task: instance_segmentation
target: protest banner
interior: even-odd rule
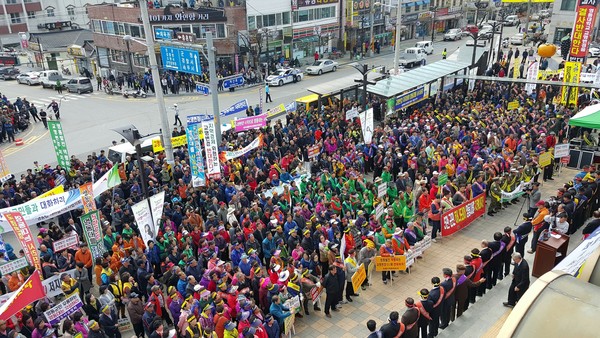
[[[260,146],[264,145],[263,140],[263,135],[261,134],[248,145],[238,150],[232,151],[222,151],[219,155],[220,161],[223,162],[242,156],[254,149],[258,148]]]
[[[394,256],[375,256],[375,269],[377,272],[390,271],[395,271],[406,270],[406,257],[403,255],[398,255]]]
[[[206,159],[206,174],[211,178],[216,179],[220,179],[221,175],[221,171],[219,160],[219,153],[217,141],[215,125],[213,121],[206,121],[202,123],[202,128],[205,132],[205,137],[204,144]]]
[[[159,193],[149,197],[150,207],[152,218],[154,222],[154,229],[157,230],[159,226],[159,222],[162,216],[164,207],[165,197],[165,192],[164,190]]]
[[[284,335],[287,336],[291,336],[293,331],[294,331],[294,327],[295,315],[290,315],[284,319]]]
[[[2,150],[0,150],[0,177],[5,177],[10,175],[11,174],[7,164],[6,163]]]
[[[406,263],[407,267],[411,267],[414,263],[417,256],[418,256],[416,251],[414,250],[407,250],[409,251],[405,254],[406,258]]]
[[[384,197],[386,195],[387,191],[387,183],[385,182],[381,182],[378,186],[378,192],[377,197],[380,198]]]
[[[317,145],[312,145],[307,148],[308,156],[309,159],[312,159],[316,157],[320,154],[320,147]]]
[[[77,310],[83,306],[78,292],[73,294],[58,304],[43,313],[48,323],[52,325],[55,325],[61,322],[61,321],[77,311]]]
[[[62,185],[60,185],[36,197],[36,199],[46,198],[46,197],[58,195],[64,193],[64,186]]]
[[[291,312],[294,314],[300,312],[301,307],[300,304],[300,296],[294,296],[284,302],[284,306],[290,309],[290,313]]]
[[[287,112],[284,104],[281,104],[277,106],[269,109],[268,109],[266,113],[269,120],[273,119],[279,116],[280,115],[286,114]],[[262,113],[262,108],[261,111]]]
[[[103,240],[102,230],[100,222],[101,222],[98,210],[96,210],[89,213],[80,216],[81,223],[86,240],[88,246],[92,254],[93,259],[96,259],[98,257],[102,257],[103,253],[107,251],[104,245]]]
[[[383,203],[379,203],[376,208],[376,219],[378,220],[383,216],[384,212],[384,207]]]
[[[243,132],[248,130],[257,129],[266,126],[267,120],[267,114],[262,114],[260,115],[242,118],[238,118],[235,122],[235,132]]]
[[[468,226],[476,219],[485,213],[485,192],[476,197],[465,202],[458,206],[453,208],[442,214],[442,219],[441,230],[442,236],[448,236]]]
[[[85,214],[90,212],[96,209],[93,192],[93,187],[91,182],[87,182],[89,183],[84,184],[79,187],[81,197],[84,211],[82,212]]]
[[[352,275],[351,279],[354,292],[355,293],[357,293],[360,287],[365,280],[366,278],[366,270],[363,262],[359,267],[356,272]]]
[[[36,270],[41,271],[41,266],[39,254],[37,250],[36,244],[34,240],[34,237],[28,225],[20,212],[11,212],[3,214],[5,218],[11,226],[23,249],[25,256],[28,260],[31,265],[35,267]]]
[[[247,99],[243,99],[224,110],[220,112],[221,117],[222,116],[226,116],[233,115],[240,113],[245,113],[249,107],[249,105]]]
[[[131,206],[131,210],[144,243],[155,239],[158,229],[154,222],[149,204],[147,199],[145,199]]]
[[[551,164],[551,153],[549,152],[545,152],[539,155],[539,165],[542,169],[543,168]]]
[[[353,108],[347,111],[346,110],[345,119],[348,120],[352,120],[360,115],[359,114],[357,107],[353,107]]]
[[[554,158],[562,158],[570,155],[570,145],[569,143],[565,143],[563,144],[556,144],[554,148]]]
[[[16,291],[10,297],[0,308],[0,320],[7,320],[14,315],[29,305],[45,296],[40,274],[40,270],[35,270],[23,285]]]
[[[310,294],[310,296],[313,303],[313,304],[317,302],[322,293],[324,289],[321,285],[321,287],[317,287],[316,285],[311,289]]]
[[[27,258],[26,257],[22,257],[15,260],[9,261],[8,262],[1,265],[0,266],[0,272],[2,276],[7,276],[7,277],[13,272],[21,269],[28,266]]]
[[[198,124],[187,125],[186,133],[189,157],[190,164],[192,177],[192,183],[193,187],[200,187],[206,185],[206,176],[204,168],[204,161],[202,153],[202,145],[200,141],[199,132],[200,125]]]
[[[48,129],[50,133],[50,137],[54,148],[57,159],[58,164],[68,172],[71,165],[66,143],[62,127],[61,122],[56,120],[47,120]]]
[[[42,281],[44,292],[48,298],[55,297],[59,295],[65,295],[61,288],[62,282],[59,275],[55,275]],[[74,278],[76,269],[73,269],[63,272],[68,274]]]
[[[77,233],[76,232],[72,232],[71,234],[65,237],[64,238],[53,242],[53,251],[56,253],[69,248],[77,248],[79,244],[79,238]]]
[[[520,104],[519,105],[519,101],[515,101],[517,100],[513,101],[512,101],[507,104],[507,109],[509,110],[513,110],[518,108]]]
[[[129,331],[133,331],[133,326],[129,318],[125,317],[127,318],[120,318],[118,321],[118,326],[119,330],[122,334]]]

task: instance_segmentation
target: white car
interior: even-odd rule
[[[477,42],[477,47],[485,47],[487,45],[487,41],[483,39],[478,39]],[[466,46],[474,46],[474,41],[473,39],[469,39],[466,44]]]
[[[523,43],[523,35],[522,33],[518,33],[509,38],[510,44],[515,45],[522,45]]]
[[[600,55],[600,47],[594,46],[596,47],[589,47],[588,52],[588,56],[591,57],[599,57]]]
[[[41,84],[41,81],[38,72],[29,72],[27,73],[19,74],[16,78],[17,83],[22,84],[33,85],[37,85]]]
[[[281,86],[288,83],[297,82],[301,81],[303,77],[303,73],[300,69],[292,68],[283,68],[278,70],[276,74],[271,75],[266,78],[267,83],[272,86]]]
[[[460,40],[462,37],[462,30],[458,28],[454,28],[447,31],[444,35],[444,41],[449,40]]]
[[[306,73],[314,75],[315,74],[321,75],[322,73],[329,72],[334,72],[336,71],[338,66],[339,66],[338,62],[327,59],[322,59],[315,61],[312,65],[306,68]]]

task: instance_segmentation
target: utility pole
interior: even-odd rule
[[[206,31],[206,37],[209,68],[210,86],[213,109],[214,118],[215,124],[215,130],[217,141],[217,145],[221,146],[220,145],[222,140],[221,130],[220,115],[219,103],[218,98],[218,82],[216,74],[216,70],[215,49],[213,45],[213,38],[212,31]]]
[[[394,67],[394,76],[399,74],[398,70],[400,53],[401,31],[401,18],[402,2],[403,1],[399,0],[396,9],[397,13],[396,14],[396,27],[395,34],[394,57],[393,65]]]
[[[158,107],[161,120],[161,125],[162,141],[168,164],[173,164],[174,162],[173,149],[171,139],[170,128],[162,90],[161,86],[159,69],[154,47],[153,30],[150,23],[147,5],[147,2],[143,0],[138,0],[141,11],[142,18],[146,39],[147,50],[156,98],[157,98]]]
[[[375,6],[372,6],[370,12],[370,26],[369,45],[369,56],[372,57],[373,57],[374,53],[373,51],[374,43],[374,36],[373,38],[374,30],[374,14]]]
[[[524,47],[527,43],[527,38],[529,27],[531,12],[531,0],[528,0],[527,5],[527,14],[526,19],[525,32],[523,35],[523,45]]]
[[[432,23],[431,40],[433,44],[435,32],[435,22],[436,8],[434,7],[431,8],[432,16]]]

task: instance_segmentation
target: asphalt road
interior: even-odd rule
[[[101,92],[79,95],[65,92],[61,95],[50,89],[44,89],[39,86],[20,85],[13,81],[0,82],[0,93],[13,101],[17,96],[24,97],[38,106],[47,105],[54,99],[61,102],[61,120],[70,155],[84,156],[93,151],[107,148],[113,140],[120,140],[121,136],[110,129],[133,123],[143,135],[158,132],[161,127],[156,98],[152,97],[144,99],[126,99],[118,95],[111,96]],[[4,143],[0,144],[7,163],[13,173],[20,173],[31,167],[36,159],[41,163],[55,163],[56,159],[49,135],[40,122],[15,137],[24,139],[25,145],[17,147],[13,144]],[[318,76],[305,75],[305,79],[298,83],[288,84],[281,87],[271,87],[272,103],[263,104],[265,110],[282,103],[287,104],[300,97],[310,94],[305,88],[355,73],[359,79],[359,73],[349,65],[343,63],[335,73],[329,73]],[[212,113],[211,97],[198,94],[190,94],[177,96],[167,96],[165,99],[170,123],[174,121],[174,112],[171,107],[176,103],[179,105],[181,118],[184,122],[187,115]],[[222,110],[243,99],[247,99],[253,106],[259,103],[259,95],[258,86],[219,94],[219,105]],[[434,44],[435,52],[426,59],[428,63],[440,60],[442,49],[447,48],[449,56],[459,47],[464,45],[468,38],[457,41],[445,42],[439,41]],[[369,65],[391,67],[393,62],[393,53],[383,50],[381,55],[360,61]],[[508,36],[514,34],[514,28],[506,28],[504,34]],[[414,41],[406,41],[401,44],[401,48],[410,47]],[[236,116],[230,116],[222,119],[221,123],[227,123]],[[340,59],[339,62],[348,62],[348,59]]]

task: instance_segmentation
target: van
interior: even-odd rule
[[[45,71],[41,71],[39,76],[41,84],[43,88],[51,88],[55,89],[57,80],[60,80],[62,85],[64,86],[65,79],[62,76],[57,70],[47,70]]]
[[[66,88],[69,93],[75,93],[80,94],[89,92],[93,92],[93,85],[90,79],[86,77],[79,77],[71,79],[66,83]]]
[[[433,50],[433,45],[432,41],[420,41],[415,44],[415,47],[423,49],[426,53],[430,55],[433,54],[434,48]]]
[[[516,15],[510,15],[505,18],[504,23],[505,26],[515,26],[519,24],[520,22],[519,17]]]

